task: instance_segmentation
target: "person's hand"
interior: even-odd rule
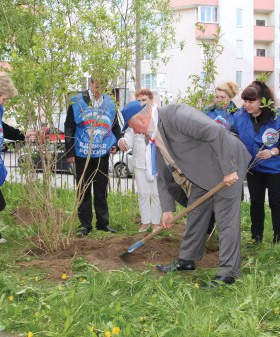
[[[28,141],[33,142],[35,141],[37,136],[37,132],[35,131],[30,131],[30,130],[26,132],[25,139]]]
[[[239,178],[238,177],[237,172],[234,172],[229,174],[223,177],[225,178],[223,180],[226,185],[226,186],[230,186],[237,182]]]
[[[12,67],[9,63],[2,61],[0,61],[0,74],[5,74],[5,70],[7,70],[11,72],[12,72],[13,68]]]
[[[174,224],[170,224],[169,221],[173,219],[173,212],[171,211],[167,212],[163,212],[162,215],[162,224],[163,228],[168,229],[172,228]]]
[[[69,157],[68,159],[67,157],[67,162],[70,163],[75,163],[75,157]]]
[[[120,147],[121,151],[127,151],[127,143],[125,138],[121,138],[118,143],[119,147]]]
[[[109,152],[111,153],[109,154],[115,154],[117,152],[117,148],[118,147],[115,146],[111,147],[111,148]]]
[[[256,156],[259,159],[263,160],[268,159],[272,157],[273,157],[271,153],[271,150],[266,149],[266,150],[259,151]],[[275,149],[271,149],[277,154],[279,152],[277,148],[273,148]]]

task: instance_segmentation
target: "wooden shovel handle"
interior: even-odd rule
[[[184,216],[186,215],[195,208],[211,197],[226,185],[224,181],[222,181],[202,196],[196,200],[173,218],[168,222],[172,224],[175,223]],[[161,227],[151,233],[141,240],[143,244],[144,244],[160,233],[165,229],[161,226]]]

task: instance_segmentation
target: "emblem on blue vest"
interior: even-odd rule
[[[75,147],[76,155],[82,157],[87,157],[89,149],[91,152],[90,156],[94,158],[106,155],[110,150],[112,146],[116,144],[116,139],[114,135],[111,131],[115,117],[115,104],[110,95],[104,95],[102,104],[98,107],[89,106],[84,100],[82,94],[72,97],[73,105],[74,117],[76,125],[75,140]]]

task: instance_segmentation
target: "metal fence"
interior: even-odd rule
[[[8,172],[7,181],[18,183],[24,183],[26,178],[21,165],[25,163],[23,159],[26,154],[25,150],[21,147],[22,148],[9,149],[1,154]],[[71,169],[66,166],[66,159],[64,153],[57,153],[58,162],[54,167],[52,178],[52,182],[54,187],[69,189],[75,188],[75,175],[72,174]],[[126,177],[117,177],[114,168],[114,163],[118,161],[113,161],[113,157],[110,157],[110,165],[109,182],[108,187],[109,191],[118,191],[123,193],[127,193],[129,191],[137,189],[135,185],[134,180],[130,174]],[[34,157],[32,158],[33,164],[37,167],[35,170],[36,178],[41,179],[43,175],[42,170],[42,166],[40,163],[40,159]],[[123,162],[126,166],[128,163]],[[33,153],[36,153],[35,149]]]

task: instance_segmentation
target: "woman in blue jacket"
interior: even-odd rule
[[[234,114],[237,110],[235,103],[231,100],[239,93],[239,89],[236,83],[232,82],[224,82],[215,88],[215,98],[214,103],[211,107],[206,108],[204,112],[212,119],[227,129],[229,129],[233,124],[233,120]]]
[[[7,175],[7,171],[4,164],[2,157],[1,158],[2,149],[4,142],[4,137],[11,140],[20,140],[24,141],[26,138],[34,141],[36,133],[31,131],[28,131],[25,136],[20,130],[8,125],[2,121],[3,111],[3,106],[9,98],[15,97],[17,94],[17,90],[9,76],[2,72],[0,75],[0,186],[2,186],[5,181]],[[0,211],[4,210],[6,203],[3,195],[0,189]],[[4,243],[6,241],[2,237],[0,232],[0,243]]]
[[[251,231],[254,242],[261,243],[263,238],[265,211],[264,207],[265,199],[265,191],[268,189],[269,206],[271,210],[272,223],[274,232],[273,243],[280,242],[280,158],[279,154],[280,148],[279,134],[280,128],[280,119],[279,112],[274,106],[274,98],[272,93],[265,83],[259,81],[255,81],[242,92],[241,98],[244,100],[244,106],[234,115],[234,131],[238,134],[252,156],[252,160],[247,173],[247,179],[250,198]]]
[[[215,99],[213,104],[203,111],[212,119],[225,128],[228,129],[233,125],[233,120],[234,114],[237,110],[235,103],[231,100],[239,93],[239,89],[237,84],[233,82],[225,82],[218,85],[215,89]],[[211,234],[213,230],[215,222],[215,216],[213,211],[208,227],[207,234]]]

